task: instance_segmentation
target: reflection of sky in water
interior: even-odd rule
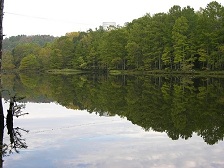
[[[29,112],[30,114],[14,120],[14,127],[20,127],[31,131],[27,134],[23,134],[28,146],[28,150],[21,150],[19,154],[14,154],[4,158],[4,167],[13,168],[13,167],[32,168],[49,168],[53,167],[60,168],[74,167],[81,168],[141,168],[148,167],[152,168],[157,167],[171,168],[190,167],[224,167],[223,155],[224,142],[211,146],[207,145],[202,138],[195,135],[191,139],[174,141],[167,137],[166,133],[159,133],[151,131],[146,132],[136,125],[131,124],[130,122],[117,116],[113,117],[100,117],[84,111],[69,110],[53,103],[47,104],[41,104],[27,103],[24,112]],[[6,131],[4,141],[8,140]]]

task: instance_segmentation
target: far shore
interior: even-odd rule
[[[88,74],[100,74],[119,75],[150,75],[169,76],[183,76],[181,75],[188,76],[200,76],[219,77],[224,77],[224,71],[211,71],[207,70],[201,71],[194,70],[186,71],[180,71],[172,70],[174,71],[160,70],[89,70],[69,69],[55,69],[36,71],[37,70],[32,70],[20,71],[15,69],[13,70],[2,70],[1,74],[20,73],[41,73],[56,74],[69,75]]]
[[[108,70],[107,73],[111,75],[185,75],[202,76],[219,76],[217,77],[223,76],[224,78],[224,71],[207,71],[209,70],[203,71],[197,71],[193,70],[187,71],[175,71],[157,70],[153,70],[149,71],[143,70]],[[95,73],[104,73],[106,72],[98,71],[83,70],[67,69],[54,69],[52,70],[48,70],[47,73],[54,74],[78,74]]]

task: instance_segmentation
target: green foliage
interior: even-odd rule
[[[90,29],[85,32],[71,32],[46,44],[47,41],[54,40],[49,36],[37,36],[31,37],[23,36],[13,37],[6,39],[4,44],[8,50],[12,51],[13,61],[14,66],[10,65],[11,61],[9,57],[9,66],[6,68],[18,68],[22,59],[30,54],[34,54],[40,64],[40,68],[45,70],[50,68],[57,69],[76,69],[96,71],[107,71],[111,69],[116,70],[167,70],[190,71],[194,69],[201,70],[209,69],[210,70],[222,70],[224,67],[224,56],[223,52],[224,40],[224,7],[215,1],[213,1],[203,8],[196,12],[189,6],[182,8],[176,5],[170,8],[167,13],[158,13],[152,16],[148,14],[142,17],[136,19],[122,27],[116,27],[106,30],[101,27],[94,30]]]
[[[7,51],[4,51],[2,57],[2,68],[5,69],[14,69],[15,67],[13,63],[13,55],[12,57],[11,52]]]
[[[37,58],[40,64],[40,69],[42,69],[46,70],[50,68],[49,65],[49,61],[50,63],[52,49],[50,48],[53,48],[49,45],[46,45],[46,46],[42,48],[39,50]]]
[[[30,55],[27,56],[22,59],[19,69],[21,71],[34,70],[38,70],[40,67],[39,63],[35,55],[30,54]]]
[[[71,37],[72,35],[68,36],[63,36],[55,40],[52,46],[52,50],[54,51],[51,57],[57,57],[61,57],[61,60],[60,58],[56,58],[56,60],[60,61],[61,67],[72,68],[72,62],[74,50],[73,42]],[[57,51],[57,55],[55,52],[55,51]],[[60,56],[58,54],[59,52],[60,54]],[[51,58],[53,59],[55,58]]]
[[[3,41],[3,50],[13,51],[11,50],[17,46],[17,45],[22,44],[29,43],[33,43],[43,47],[46,43],[49,43],[54,41],[55,37],[47,35],[39,35],[29,36],[23,35],[20,35],[16,36],[12,36],[8,38],[5,38]]]
[[[187,38],[185,34],[187,32],[188,28],[188,20],[184,17],[182,16],[176,20],[174,25],[173,27],[172,36],[174,43],[174,63],[178,63],[183,62],[186,58],[186,52],[187,42]]]
[[[223,127],[224,120],[223,116],[224,100],[224,82],[223,78],[192,78],[184,76],[175,77],[169,76],[162,77],[160,76],[115,76],[85,75],[69,75],[65,76],[61,75],[27,74],[28,73],[17,76],[3,76],[3,89],[12,90],[12,88],[16,89],[17,93],[26,96],[27,101],[47,102],[52,101],[57,102],[62,105],[74,109],[87,110],[91,113],[96,113],[100,115],[108,114],[112,116],[117,115],[125,117],[133,123],[139,125],[145,130],[153,130],[159,132],[165,132],[171,139],[175,140],[180,138],[189,139],[195,133],[202,137],[206,143],[211,145],[223,140],[224,131]]]
[[[50,60],[50,68],[53,69],[62,69],[63,67],[62,68],[63,62],[63,57],[60,49],[54,49],[51,51]]]
[[[117,30],[112,30],[108,32],[107,33],[107,38],[105,38],[104,44],[101,49],[102,50],[104,51],[104,55],[101,55],[105,58],[106,62],[105,62],[106,64],[110,63],[110,67],[113,69],[126,69],[126,52],[125,47],[127,44],[127,35],[125,29],[115,29]]]
[[[12,55],[14,59],[14,64],[16,68],[19,68],[21,60],[25,57],[29,55],[38,55],[39,50],[41,49],[39,45],[30,43],[26,43],[24,44],[20,44],[15,47],[12,51]]]

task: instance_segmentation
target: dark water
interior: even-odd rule
[[[224,119],[224,78],[215,78],[184,76],[164,76],[132,76],[66,75],[21,75],[8,75],[2,76],[2,99],[5,118],[9,107],[9,100],[13,95],[26,97],[16,102],[16,106],[25,105],[21,110],[24,115],[17,117],[13,116],[13,125],[14,137],[13,144],[5,126],[4,130],[3,145],[2,151],[3,167],[23,167],[46,168],[51,167],[106,168],[128,167],[132,168],[153,167],[224,167],[223,155]]]

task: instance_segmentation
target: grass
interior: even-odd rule
[[[199,76],[203,76],[220,77],[224,77],[224,71],[194,71],[196,70],[189,71],[174,71],[158,70],[145,71],[145,70],[140,71],[136,70],[111,70],[110,69],[109,74],[114,75],[186,75]]]
[[[158,70],[153,70],[149,71],[143,70],[109,70],[109,74],[112,75],[184,75],[201,76],[219,77],[224,77],[224,71],[194,71],[196,70],[188,71],[176,71]],[[63,75],[72,74],[77,74],[92,73],[92,71],[79,70],[75,69],[50,69],[52,70],[48,70],[47,73],[54,74],[65,74]]]
[[[86,71],[73,69],[50,69],[52,70],[48,70],[45,72],[52,74],[62,74],[66,75],[71,74],[79,74],[86,73]]]

